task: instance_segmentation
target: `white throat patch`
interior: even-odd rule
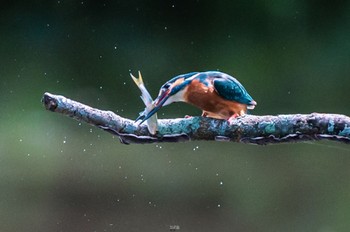
[[[180,102],[182,101],[183,103],[184,99],[183,94],[184,96],[184,90],[182,90],[178,91],[175,95],[170,96],[163,105],[164,106],[168,105],[174,102]]]

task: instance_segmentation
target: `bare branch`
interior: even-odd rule
[[[238,118],[231,125],[225,120],[220,120],[202,117],[197,117],[159,120],[159,132],[153,137],[144,124],[140,125],[132,120],[124,118],[109,111],[100,110],[69,99],[62,96],[45,93],[43,96],[42,101],[46,109],[55,112],[60,113],[78,120],[91,124],[111,133],[119,136],[121,142],[126,144],[135,143],[183,142],[181,141],[202,140],[229,141],[256,144],[269,144],[287,142],[295,142],[309,140],[318,140],[322,139],[333,140],[345,143],[350,144],[350,119],[348,116],[336,114],[322,114],[318,113],[306,114],[295,114],[271,116],[272,115],[260,116],[248,115]]]

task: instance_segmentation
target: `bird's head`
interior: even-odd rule
[[[185,87],[191,82],[187,81],[186,81],[184,77],[178,76],[168,81],[164,84],[162,86],[160,89],[158,96],[154,101],[153,104],[154,108],[150,111],[146,115],[144,114],[137,118],[136,121],[141,120],[141,124],[142,123],[149,118],[154,114],[161,108],[174,102],[184,101],[184,93]]]

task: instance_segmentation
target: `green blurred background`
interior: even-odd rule
[[[40,101],[44,91],[60,94],[98,108],[111,110],[125,117],[136,118],[143,107],[137,88],[129,77],[130,72],[142,71],[148,89],[155,97],[161,84],[176,75],[193,71],[218,70],[234,75],[240,80],[258,103],[254,114],[269,114],[326,112],[350,115],[349,101],[350,67],[350,1],[202,1],[159,0],[155,1],[36,1],[3,2],[0,11],[0,196],[0,231],[169,231],[171,227],[183,231],[350,231],[350,146],[332,142],[319,142],[265,146],[212,142],[198,142],[151,145],[121,145],[117,138],[96,128],[44,110]],[[200,114],[199,110],[180,103],[161,109],[159,117],[169,118]]]

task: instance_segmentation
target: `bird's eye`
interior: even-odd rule
[[[163,86],[164,89],[168,89],[170,86],[170,84],[168,83]]]

